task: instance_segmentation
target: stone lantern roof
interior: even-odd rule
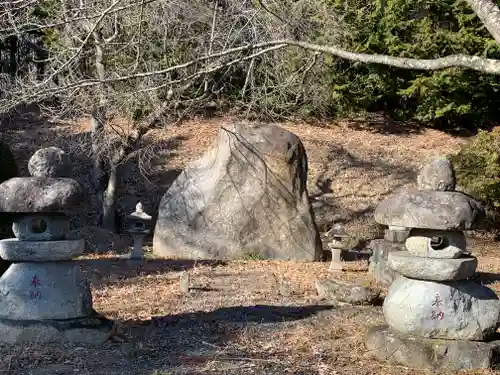
[[[349,237],[349,236],[346,231],[344,226],[338,223],[334,225],[333,226],[327,233],[328,236],[330,237],[345,238]]]
[[[134,233],[146,233],[150,231],[150,229],[148,226],[152,219],[153,218],[144,211],[142,203],[138,202],[136,206],[136,210],[132,213],[126,216],[127,224],[127,228],[129,232]]]

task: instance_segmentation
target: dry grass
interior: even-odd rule
[[[315,200],[314,204],[321,207],[317,209],[319,226],[323,231],[333,220],[345,222],[348,231],[356,237],[362,239],[373,237],[379,230],[372,219],[372,211],[379,201],[398,188],[414,183],[419,166],[433,157],[456,153],[466,140],[430,129],[420,129],[402,124],[387,124],[385,119],[376,119],[368,125],[364,122],[323,123],[311,124],[289,122],[278,124],[298,135],[306,147],[309,163],[308,185],[312,193],[317,183],[321,184],[325,190]],[[119,206],[121,212],[132,212],[138,199],[142,201],[147,211],[156,212],[161,195],[165,192],[181,170],[191,161],[200,157],[212,144],[219,128],[237,120],[231,117],[206,120],[189,120],[180,125],[150,132],[144,139],[146,164],[133,164],[124,168],[125,182],[119,189]],[[38,148],[56,145],[71,152],[79,148],[79,142],[90,125],[84,121],[63,124],[40,121],[36,126],[36,133],[32,130],[34,126],[32,118],[28,117],[11,124],[3,124],[2,136],[13,149],[23,175],[27,174],[27,160]],[[78,163],[83,167],[74,172],[84,174],[85,179],[89,172],[83,168],[85,163]],[[126,125],[115,127],[126,133]]]
[[[64,348],[54,345],[0,346],[0,373],[45,375],[60,374],[152,375],[181,374],[234,374],[403,375],[423,375],[429,372],[389,365],[372,360],[363,345],[363,332],[370,326],[381,323],[383,319],[380,307],[332,307],[317,297],[314,285],[315,278],[328,276],[325,263],[298,264],[293,262],[245,261],[218,263],[149,260],[142,266],[131,265],[108,254],[89,256],[79,262],[92,281],[95,309],[114,320],[128,339],[122,343],[107,342],[103,347],[87,348]],[[408,129],[403,132],[374,132],[353,123],[311,125],[287,123],[281,125],[297,134],[303,141],[309,156],[309,185],[312,191],[316,182],[327,182],[327,189],[314,202],[323,205],[322,214],[346,222],[348,231],[360,238],[369,238],[378,230],[370,215],[378,201],[398,188],[414,182],[418,167],[432,157],[456,152],[465,141],[436,131]],[[151,195],[151,185],[159,192],[165,191],[175,176],[167,172],[184,168],[188,162],[197,158],[210,146],[220,126],[234,120],[229,118],[207,121],[190,121],[179,127],[151,132],[145,140],[150,143],[162,143],[175,137],[183,139],[175,150],[161,154],[152,167],[149,181],[129,193]],[[3,134],[14,147],[15,155],[25,162],[28,156],[39,147],[51,145],[57,132],[69,136],[86,129],[80,126],[43,124],[34,136],[21,126],[9,128]],[[496,246],[486,242],[472,241],[470,246],[480,257],[481,276],[495,291],[500,292],[500,258]],[[365,262],[346,263],[347,271],[335,277],[345,280],[368,280]],[[179,289],[179,276],[184,271],[189,273],[192,288],[189,294],[182,294]],[[281,280],[288,284],[292,293],[288,296],[281,295],[279,285]],[[494,374],[494,371],[471,371],[470,374]]]
[[[332,307],[325,301],[320,300],[315,291],[314,282],[317,277],[328,277],[327,265],[323,263],[303,263],[268,261],[235,261],[227,263],[190,262],[159,260],[149,260],[142,266],[129,265],[123,260],[93,257],[79,261],[84,271],[92,274],[94,305],[98,311],[115,320],[128,340],[120,343],[109,342],[101,347],[63,348],[56,345],[1,346],[0,368],[7,374],[155,374],[291,374],[422,375],[431,373],[373,361],[364,346],[363,336],[366,328],[384,322],[380,307]],[[367,280],[366,264],[359,262],[345,263],[346,272],[332,277],[344,280]],[[481,271],[495,273],[494,280],[499,279],[500,263],[497,257],[480,257]],[[190,294],[184,294],[179,291],[179,275],[186,271],[190,277]],[[290,285],[291,296],[280,296],[278,284],[281,278]],[[496,372],[480,370],[462,373],[491,375]],[[492,286],[496,291],[500,291],[500,284],[496,281]]]

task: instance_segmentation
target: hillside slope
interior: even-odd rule
[[[381,199],[402,186],[414,183],[420,165],[435,157],[457,152],[466,139],[454,137],[445,133],[430,129],[421,129],[410,125],[388,124],[380,118],[371,122],[353,121],[349,122],[312,124],[287,122],[278,124],[300,136],[306,148],[309,162],[309,175],[308,184],[317,216],[317,220],[321,230],[326,230],[333,220],[345,222],[349,230],[360,237],[369,238],[376,229],[370,219],[373,210]],[[178,126],[150,132],[144,140],[145,149],[141,153],[140,161],[122,168],[123,181],[119,193],[119,206],[122,213],[132,212],[138,199],[142,200],[148,212],[155,212],[160,199],[175,178],[188,163],[202,155],[211,145],[219,127],[238,119],[227,117],[207,120],[189,120]],[[27,160],[37,149],[55,145],[77,156],[79,161],[75,166],[75,173],[80,176],[88,176],[89,160],[84,160],[88,151],[82,147],[82,141],[88,133],[89,125],[86,120],[78,123],[56,124],[47,121],[34,123],[32,119],[14,121],[2,130],[2,136],[12,148],[15,155],[19,161],[21,173],[27,175]],[[87,217],[96,211],[90,204]]]

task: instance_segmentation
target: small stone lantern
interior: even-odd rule
[[[129,259],[140,260],[144,259],[143,246],[143,241],[144,237],[150,233],[150,225],[152,217],[144,212],[142,203],[137,203],[135,212],[131,213],[126,217],[127,225],[127,229],[131,236],[134,242],[133,248]]]
[[[332,258],[330,266],[329,271],[333,272],[342,271],[341,252],[348,249],[348,241],[347,241],[349,237],[345,230],[343,226],[339,224],[335,224],[327,233],[328,237],[329,237],[333,240],[328,243],[328,247],[332,254]]]

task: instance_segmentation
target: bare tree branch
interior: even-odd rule
[[[216,27],[217,14],[218,6],[218,0],[215,0],[214,5],[213,12],[213,16],[211,29],[210,36],[208,52],[207,54],[210,55],[212,52],[213,46]],[[204,91],[208,91],[208,81],[209,80],[205,79],[204,86]]]
[[[379,64],[391,66],[399,68],[429,71],[438,70],[455,67],[465,68],[489,74],[500,75],[500,61],[498,60],[485,58],[477,56],[457,55],[452,55],[445,57],[433,59],[422,59],[395,57],[385,55],[358,53],[347,51],[337,47],[331,46],[324,46],[304,42],[289,40],[280,40],[269,42],[270,45],[275,44],[285,44],[289,46],[294,46],[302,48],[306,50],[324,53],[332,55],[349,60],[364,63]]]
[[[41,86],[53,80],[55,76],[71,64],[80,54],[83,50],[92,35],[95,35],[96,30],[102,21],[122,0],[115,0],[108,8],[104,10],[96,22],[90,28],[85,38],[82,42],[80,46],[73,55],[63,64],[55,71],[42,82],[38,85]]]
[[[358,53],[348,51],[332,46],[325,46],[291,40],[278,40],[236,47],[209,55],[161,70],[137,73],[123,76],[103,79],[85,79],[63,86],[38,90],[24,98],[27,103],[42,97],[64,92],[71,89],[99,85],[105,83],[111,83],[166,74],[177,70],[184,69],[201,62],[244,51],[276,46],[280,49],[284,46],[295,46],[306,50],[328,54],[353,61],[366,63],[387,65],[399,68],[430,71],[456,67],[469,69],[490,74],[500,75],[500,61],[477,56],[455,55],[434,59],[421,59],[394,57],[386,55]],[[199,72],[206,73],[214,69],[210,69]],[[158,87],[164,87],[171,83],[166,83]],[[243,61],[247,59],[239,59],[235,62]],[[219,68],[227,65],[221,64]]]
[[[87,21],[92,19],[99,18],[103,15],[99,12],[91,15],[86,15],[78,17],[65,19],[62,21],[50,23],[42,24],[31,23],[27,23],[23,25],[23,32],[41,31],[49,29],[53,29],[65,25],[82,21]],[[125,10],[141,5],[149,4],[161,0],[144,0],[140,1],[138,0],[130,4],[120,7],[115,8],[108,12],[107,14],[119,13]],[[4,36],[7,36],[19,34],[19,29],[17,26],[12,26],[14,27],[0,29],[0,33]],[[10,12],[4,12],[7,14]],[[0,16],[4,15],[0,13]]]

